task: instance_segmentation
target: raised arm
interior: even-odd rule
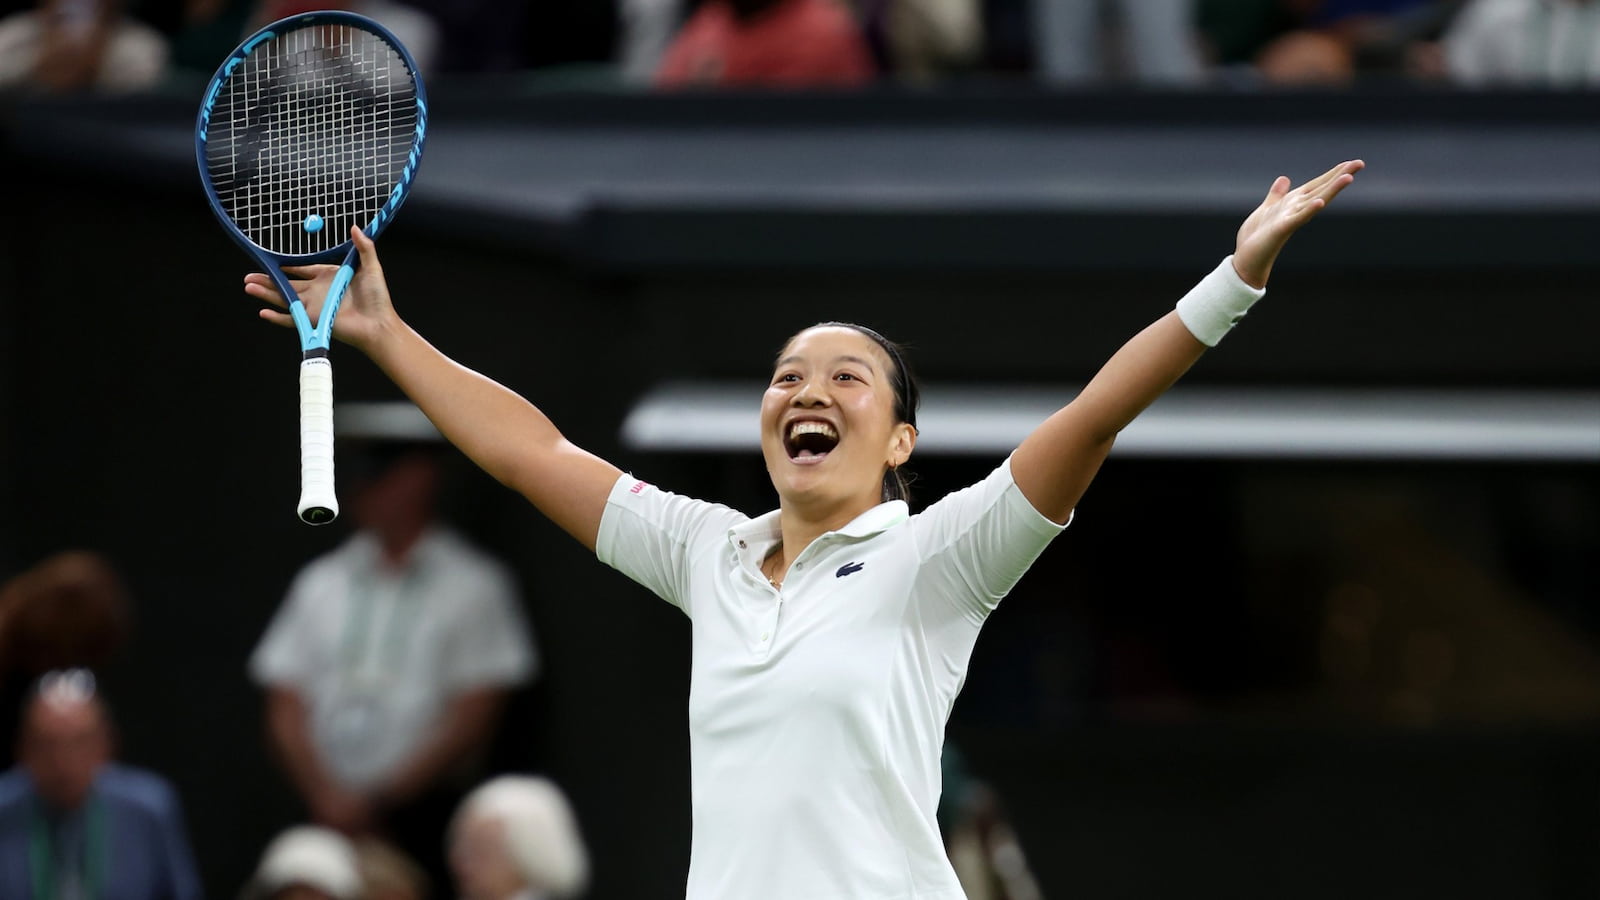
[[[401,320],[394,310],[373,243],[357,229],[351,229],[362,259],[335,321],[335,335],[366,353],[421,410],[448,440],[493,477],[522,494],[551,520],[593,551],[606,499],[621,470],[569,442],[542,411],[508,388],[449,359]],[[286,270],[314,322],[318,314],[335,266],[312,266]],[[253,273],[245,277],[245,293],[278,308],[261,310],[262,319],[292,327],[283,299],[266,275]]]
[[[1023,441],[1012,458],[1012,473],[1020,489],[1038,511],[1055,521],[1064,523],[1089,485],[1121,431],[1183,375],[1264,290],[1276,257],[1291,235],[1352,182],[1364,163],[1358,160],[1343,163],[1292,191],[1287,176],[1276,179],[1264,200],[1239,229],[1231,264],[1212,273],[1174,310],[1141,331],[1116,352],[1077,397],[1043,423]]]

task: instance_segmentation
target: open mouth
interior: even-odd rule
[[[804,464],[812,464],[822,461],[837,445],[840,439],[837,430],[828,422],[813,420],[804,420],[791,423],[783,441],[790,460]]]

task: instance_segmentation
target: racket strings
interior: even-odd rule
[[[368,227],[387,203],[411,161],[417,123],[415,78],[395,49],[377,35],[345,24],[303,27],[277,36],[256,47],[230,75],[217,95],[206,145],[207,168],[223,208],[247,236],[264,249],[287,256],[323,252],[346,241],[352,226]]]

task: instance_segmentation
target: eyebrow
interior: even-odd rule
[[[834,362],[850,362],[858,364],[866,368],[869,372],[876,374],[875,369],[870,361],[864,358],[848,355],[835,357]],[[787,365],[799,363],[804,361],[803,357],[796,355],[792,355],[778,360],[774,368],[780,368]]]

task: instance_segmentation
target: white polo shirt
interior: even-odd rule
[[[753,520],[727,507],[674,495],[624,474],[610,494],[596,543],[599,558],[686,612],[692,623],[692,669],[689,708],[694,829],[687,896],[696,900],[957,900],[964,894],[944,852],[934,815],[941,789],[940,762],[944,728],[983,621],[1062,527],[1036,512],[1014,483],[1008,460],[982,482],[947,496],[914,517],[902,501],[883,503],[809,545],[795,558],[781,591],[771,586],[758,566],[780,537],[777,511]]]
[[[408,568],[397,571],[383,564],[377,539],[361,532],[312,562],[301,571],[248,664],[257,684],[296,690],[308,707],[311,740],[322,763],[346,789],[361,790],[380,782],[421,746],[453,696],[474,688],[523,684],[535,674],[538,660],[509,569],[449,529],[434,528],[417,541]]]

